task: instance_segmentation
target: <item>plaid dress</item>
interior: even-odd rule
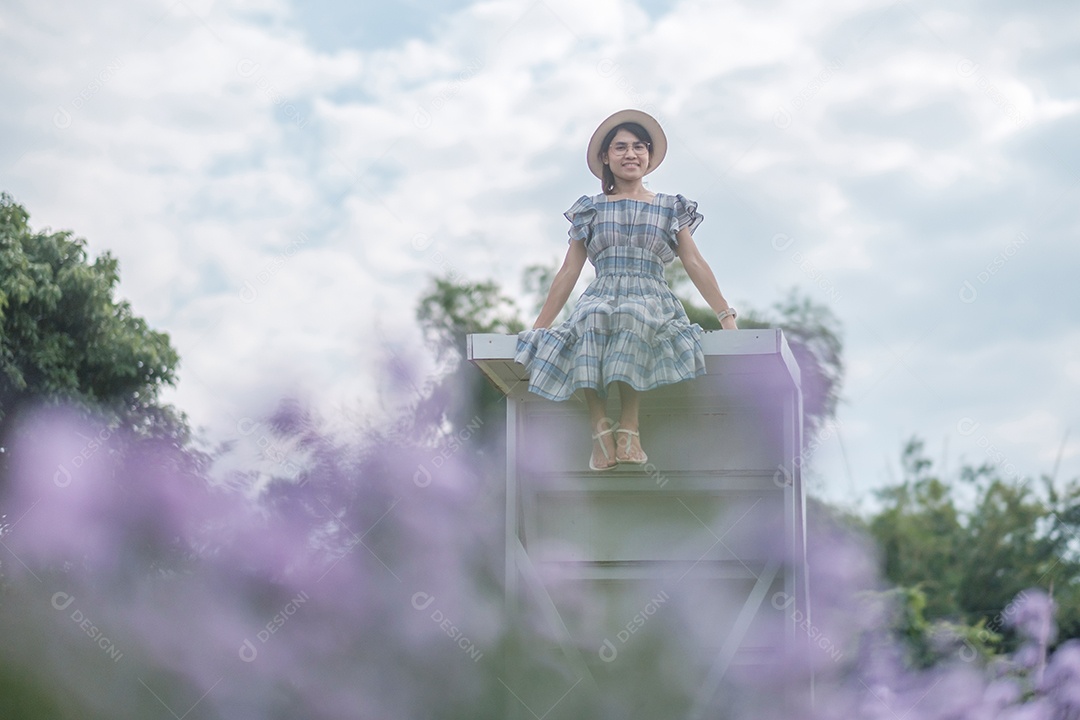
[[[705,373],[704,356],[700,344],[701,326],[690,323],[682,306],[666,282],[663,268],[675,258],[676,232],[687,226],[692,233],[704,218],[697,211],[697,203],[678,195],[657,194],[651,202],[631,199],[606,200],[605,195],[583,196],[564,214],[571,223],[569,242],[582,241],[597,275],[577,303],[567,320],[557,327],[526,330],[519,334],[515,360],[528,368],[530,391],[549,400],[566,401],[578,388],[593,388],[605,397],[608,384],[621,380],[641,392],[696,377]]]

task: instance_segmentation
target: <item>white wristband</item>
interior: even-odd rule
[[[729,316],[733,319],[737,318],[737,311],[733,308],[730,307],[717,314],[717,319],[721,322],[727,317]]]

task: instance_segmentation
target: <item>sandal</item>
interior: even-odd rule
[[[599,444],[604,456],[605,460],[612,463],[601,467],[594,464],[594,455],[590,454],[589,465],[589,469],[595,471],[604,471],[613,469],[618,466],[618,461],[612,462],[613,459],[607,450],[606,445],[601,441]],[[593,441],[599,441],[605,436],[611,434],[616,431],[617,423],[613,423],[608,429],[600,431],[592,435]]]
[[[640,459],[629,459],[631,458],[622,459],[618,457],[618,439],[616,445],[616,460],[620,463],[643,465],[648,462],[648,457],[642,449]],[[628,454],[631,448],[632,436],[640,437],[639,431],[620,428],[615,430],[616,433],[626,433],[626,453]]]

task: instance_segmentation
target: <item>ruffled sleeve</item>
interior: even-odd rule
[[[597,212],[592,199],[588,196],[581,196],[564,215],[571,223],[569,231],[569,241],[580,240],[587,243],[592,236],[593,226]]]
[[[698,203],[688,199],[680,194],[675,194],[673,206],[674,210],[671,229],[671,233],[673,237],[673,244],[678,244],[674,237],[683,227],[688,227],[692,235],[704,219],[702,214],[697,211]]]

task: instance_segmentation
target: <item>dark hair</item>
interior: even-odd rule
[[[603,156],[608,150],[615,136],[619,130],[625,129],[649,145],[650,160],[651,164],[652,138],[643,126],[634,122],[627,122],[618,125],[608,132],[600,146],[598,157],[602,162]],[[602,190],[604,194],[612,194],[615,190],[614,176],[608,164],[604,164],[602,172]]]

